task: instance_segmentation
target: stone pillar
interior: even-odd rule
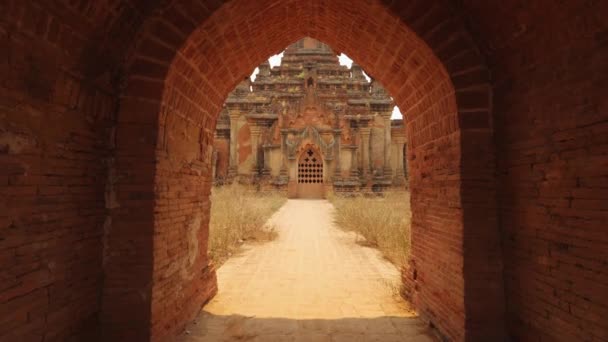
[[[384,171],[383,169],[384,176],[390,179],[392,173],[391,162],[391,120],[390,115],[385,117],[385,127],[384,134],[385,132],[384,143]]]
[[[229,167],[228,174],[229,178],[236,176],[238,170],[237,143],[237,122],[241,114],[237,111],[229,111],[230,123],[230,138],[229,149],[230,153],[229,160]]]
[[[288,153],[286,144],[287,140],[288,131],[285,129],[281,129],[281,150],[280,148],[281,154],[281,161],[280,176],[283,177],[288,177],[287,158],[287,153]]]
[[[252,154],[252,165],[251,170],[252,176],[257,176],[260,170],[259,167],[259,140],[261,133],[262,127],[256,125],[256,123],[250,123],[251,140]]]
[[[360,161],[362,166],[363,176],[366,177],[369,173],[370,161],[369,150],[370,134],[371,130],[370,127],[360,127],[361,145],[361,151],[360,155],[362,160]]]
[[[351,155],[350,176],[353,178],[359,178],[360,175],[359,170],[360,164],[359,166],[359,161],[358,154],[360,150],[360,143],[358,144],[353,144],[349,147],[351,147]],[[354,132],[355,134],[354,138],[359,142],[360,138],[359,131],[358,130]]]
[[[396,173],[394,177],[393,183],[396,184],[404,184],[405,182],[405,174],[404,170],[405,170],[403,158],[403,152],[405,141],[404,137],[396,137],[395,141],[398,151],[398,155],[399,157],[397,161],[397,168]]]
[[[338,179],[341,178],[341,160],[340,155],[341,147],[340,149],[341,141],[341,130],[339,129],[333,129],[334,137],[334,179]]]
[[[347,153],[351,154],[350,155],[350,162],[348,166],[349,176],[350,177],[356,177],[357,166],[356,161],[356,145],[348,145],[344,147],[347,148]]]
[[[350,147],[351,149],[350,154],[351,152],[351,156],[350,175],[351,177],[358,178],[359,176],[358,166],[357,151],[357,145],[351,145]]]
[[[408,176],[407,169],[407,161],[406,156],[407,158],[406,152],[407,146],[407,142],[405,142],[401,144],[401,153],[400,164],[403,171],[404,177],[405,178],[409,177]]]
[[[270,164],[270,159],[271,149],[272,149],[271,145],[263,145],[262,148],[262,152],[263,150],[261,165],[262,163],[262,173],[265,177],[270,176],[272,172],[272,168]]]
[[[363,168],[363,160],[362,153],[363,149],[362,144],[362,136],[360,131],[358,128],[357,135],[358,138],[357,143],[356,156],[357,162],[357,166],[359,174],[360,175],[362,174]]]
[[[217,168],[218,154],[216,150],[214,149],[212,153],[212,182],[215,182],[217,173]]]

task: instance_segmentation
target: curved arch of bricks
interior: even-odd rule
[[[107,237],[109,253],[117,256],[108,259],[102,314],[103,332],[111,337],[123,334],[125,325],[133,325],[132,334],[150,334],[155,338],[176,333],[216,291],[214,273],[206,257],[210,182],[209,161],[216,119],[227,94],[263,60],[303,36],[312,36],[349,55],[387,88],[404,114],[407,128],[412,206],[412,261],[404,271],[405,290],[423,316],[437,326],[443,334],[458,339],[468,336],[495,336],[502,333],[502,281],[499,239],[495,217],[491,109],[491,94],[488,72],[479,53],[459,21],[439,2],[414,2],[410,5],[389,5],[376,1],[352,2],[345,0],[299,2],[287,0],[275,1],[268,7],[265,2],[235,0],[214,9],[186,1],[174,1],[146,23],[129,58],[128,86],[121,101],[117,131],[117,173],[120,180],[114,186],[121,208],[113,212],[111,233]],[[117,300],[125,302],[142,317],[136,325],[133,317],[108,304]],[[132,238],[138,252],[129,254],[125,250],[133,247],[120,242]],[[489,281],[497,286],[479,288]]]
[[[86,1],[0,0],[0,140],[0,339],[97,340],[100,332],[106,340],[159,340],[177,333],[215,291],[214,273],[206,258],[208,195],[207,143],[221,96],[258,62],[303,35],[312,35],[351,55],[386,86],[407,114],[413,213],[413,262],[403,271],[404,288],[423,316],[454,340],[496,340],[497,323],[506,321],[509,336],[521,340],[548,339],[586,340],[607,338],[606,265],[607,175],[605,166],[608,131],[605,89],[608,66],[606,42],[608,2],[409,0],[268,0],[108,0]],[[489,76],[475,45],[478,44],[491,67],[493,92],[488,91]],[[496,218],[500,219],[503,259],[497,241]],[[502,286],[508,300],[506,320],[502,318]],[[425,73],[438,68],[443,70],[432,77]],[[204,25],[206,36],[194,33]],[[504,261],[504,285],[500,280]]]

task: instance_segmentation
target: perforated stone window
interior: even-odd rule
[[[314,184],[323,183],[323,163],[321,159],[312,149],[308,149],[305,153],[300,159],[298,166],[298,184]]]

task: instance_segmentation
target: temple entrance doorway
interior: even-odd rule
[[[323,165],[323,161],[320,153],[310,146],[304,150],[298,161],[297,180],[297,198],[302,198],[319,199],[324,198]]]

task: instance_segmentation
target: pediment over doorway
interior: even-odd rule
[[[332,133],[326,134],[330,140],[327,142],[317,128],[311,126],[307,126],[300,130],[295,132],[289,137],[286,140],[288,158],[294,160],[301,153],[303,149],[311,143],[318,146],[322,155],[325,160],[333,160],[333,148],[335,144],[335,140]]]

